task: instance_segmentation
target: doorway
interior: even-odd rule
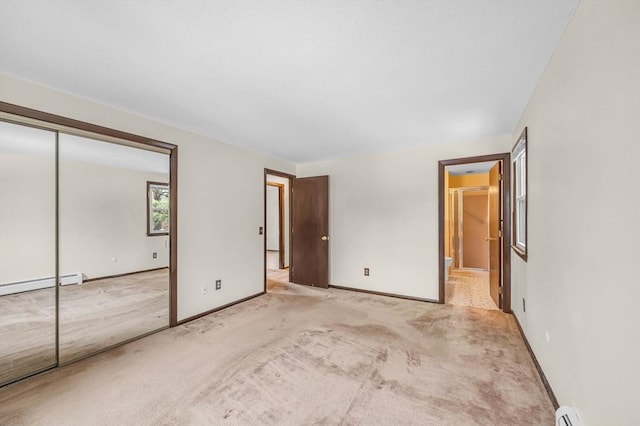
[[[328,204],[329,176],[316,176],[300,178],[290,174],[268,169],[264,169],[264,291],[286,290],[289,283],[322,288],[329,288],[329,249]]]
[[[290,220],[291,181],[296,176],[289,174],[265,168],[264,177],[264,206],[265,210],[264,225],[264,256],[265,291],[271,291],[285,287],[290,280],[291,251]]]
[[[266,221],[266,234],[265,238],[267,243],[267,268],[281,270],[288,268],[288,262],[285,262],[288,246],[285,242],[285,235],[286,231],[285,224],[285,208],[288,212],[288,198],[285,191],[286,183],[281,183],[273,182],[273,177],[269,177],[267,184],[266,208],[267,212]]]
[[[439,303],[448,303],[486,309],[499,309],[510,313],[510,258],[509,169],[509,153],[439,161]]]

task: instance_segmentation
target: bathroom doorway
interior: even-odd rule
[[[449,213],[449,251],[445,242],[445,256],[452,257],[452,266],[457,269],[466,269],[482,271],[489,271],[489,247],[486,239],[489,227],[489,186],[471,187],[465,186],[464,179],[479,178],[488,181],[488,172],[477,172],[473,175],[466,171],[465,174],[457,174],[450,176],[448,194],[450,208]],[[445,171],[451,175],[455,172]]]
[[[439,204],[440,302],[486,309],[498,309],[510,313],[510,282],[509,243],[510,239],[509,190],[509,168],[502,165],[509,164],[509,153],[439,161]]]

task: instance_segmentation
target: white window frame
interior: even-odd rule
[[[527,149],[527,128],[525,127],[518,140],[512,150],[511,158],[513,174],[513,179],[512,232],[512,248],[523,260],[527,261],[527,240],[528,228],[527,224],[528,200],[528,172]]]

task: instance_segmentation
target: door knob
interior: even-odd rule
[[[495,241],[499,239],[497,238],[495,238],[487,237],[486,236],[485,241]]]
[[[326,236],[322,236],[321,239],[323,241],[328,241],[329,239],[329,237],[325,235]]]

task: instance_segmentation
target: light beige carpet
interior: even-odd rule
[[[169,275],[168,268],[87,282],[81,285],[61,286],[59,315],[60,329],[60,363],[65,363],[133,338],[167,326],[169,322]],[[0,297],[0,384],[55,364],[56,341],[55,330],[55,288],[47,288]]]
[[[267,291],[278,291],[285,290],[290,287],[288,285],[289,275],[289,270],[287,269],[279,270],[281,269],[267,269]]]
[[[328,424],[393,425],[553,425],[553,410],[511,316],[500,312],[403,300],[334,289],[322,290],[287,284],[265,295],[173,329],[169,329],[102,354],[0,389],[0,424],[109,425]]]

